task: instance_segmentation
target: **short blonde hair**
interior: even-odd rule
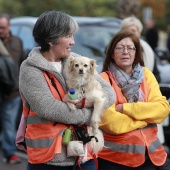
[[[134,16],[130,16],[132,17],[128,17],[122,20],[121,27],[121,29],[125,29],[130,26],[134,25],[135,26],[139,29],[140,33],[142,32],[143,28],[143,26],[140,20]]]

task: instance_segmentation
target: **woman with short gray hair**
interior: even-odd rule
[[[41,47],[41,51],[45,51],[50,49],[50,45],[49,42],[52,44],[58,44],[59,42],[59,38],[62,37],[75,33],[78,29],[78,25],[72,17],[62,12],[54,11],[50,11],[52,12],[45,12],[40,16],[35,25],[33,31],[33,35],[35,40]]]
[[[23,114],[27,124],[25,136],[26,147],[28,156],[28,164],[29,170],[74,170],[72,169],[79,170],[80,166],[84,170],[96,170],[94,158],[90,150],[91,149],[89,143],[87,143],[86,147],[82,147],[85,156],[75,160],[75,157],[79,158],[80,154],[83,156],[81,152],[76,155],[68,155],[68,145],[69,141],[65,142],[62,142],[64,136],[70,133],[70,125],[73,124],[75,125],[80,124],[89,126],[93,104],[86,101],[84,104],[83,99],[72,100],[72,103],[76,105],[77,109],[72,111],[71,111],[66,103],[67,99],[67,95],[68,88],[66,83],[67,79],[65,64],[68,58],[72,56],[77,57],[80,55],[71,52],[71,46],[75,44],[73,35],[78,29],[78,25],[71,16],[63,12],[55,11],[47,11],[40,15],[33,29],[33,36],[39,47],[33,48],[28,57],[22,64],[20,70],[19,88],[23,103]],[[98,75],[96,75],[96,79],[100,82],[105,92],[108,103],[106,103],[106,108],[114,103],[114,93],[111,87]],[[84,108],[82,105],[83,101]],[[78,149],[77,145],[75,148]]]

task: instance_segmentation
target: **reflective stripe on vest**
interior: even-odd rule
[[[132,153],[145,154],[145,146],[141,145],[131,145],[133,144],[129,145],[122,145],[117,143],[106,141],[105,140],[104,146],[105,148],[116,152],[123,152]]]
[[[49,139],[51,138],[45,139],[36,139],[32,140],[27,138],[25,138],[26,142],[26,144],[28,147],[37,148],[46,148],[51,146],[54,140],[54,138]]]
[[[151,154],[155,152],[156,150],[162,146],[159,140],[160,139],[156,139],[156,141],[155,141],[151,144],[148,146],[148,150],[150,151],[147,151]]]
[[[136,153],[141,154],[145,154],[145,149],[146,147],[142,145],[129,144],[125,145],[120,144],[112,142],[106,141],[105,142],[104,148],[105,147],[107,149],[118,152]],[[162,146],[159,140],[160,139],[156,139],[156,141],[155,141],[148,146],[149,151],[148,152],[152,154],[153,153],[157,150],[155,149],[157,149]]]
[[[99,153],[99,157],[106,160],[124,165],[126,166],[135,167],[139,166],[143,164],[145,160],[145,151],[147,147],[148,153],[148,154],[153,164],[157,165],[155,166],[160,166],[165,162],[167,155],[157,136],[157,125],[155,124],[149,124],[149,125],[143,128],[132,131],[124,134],[118,135],[112,135],[104,133],[105,145],[104,149]],[[101,76],[110,84],[111,84],[114,89],[116,93],[116,104],[124,103],[127,101],[126,100],[123,95],[120,88],[116,85],[116,83],[110,73],[111,72],[106,72],[108,73],[101,73]],[[140,88],[146,96],[144,101],[148,102],[147,101],[148,96],[150,91],[147,82],[145,78],[144,78],[140,86]]]
[[[27,146],[29,147],[36,148],[46,148],[51,146],[54,141],[54,138],[41,139],[37,139],[31,140],[27,138],[25,138]],[[63,128],[61,131],[56,137],[58,136],[62,136],[64,132]]]

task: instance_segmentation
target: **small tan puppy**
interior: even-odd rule
[[[90,126],[89,130],[89,134],[92,135],[96,136],[100,141],[96,143],[95,141],[91,142],[91,145],[95,145],[92,147],[95,147],[94,152],[98,152],[102,148],[104,144],[103,140],[103,136],[101,132],[98,128],[98,123],[100,120],[101,115],[103,111],[103,107],[106,99],[104,98],[104,94],[102,90],[101,84],[97,81],[95,77],[96,71],[96,64],[95,60],[85,57],[70,57],[68,60],[66,68],[67,68],[67,74],[69,79],[67,83],[69,88],[74,88],[78,93],[78,98],[80,98],[85,97],[87,101],[93,103],[94,109],[92,114]],[[67,103],[70,108],[70,109],[74,110],[75,109],[75,105],[71,103]],[[97,145],[99,146],[94,146]]]
[[[96,64],[95,60],[85,57],[75,57],[77,58],[71,57],[67,63],[67,74],[69,78],[68,83],[67,81],[68,85],[69,88],[73,88],[77,91],[78,95],[78,98],[84,97],[85,95],[86,100],[94,104],[94,108],[93,113],[91,119],[91,125],[94,129],[94,133],[97,128],[98,130],[98,122],[100,121],[100,117],[103,111],[103,107],[105,102],[104,94],[102,90],[102,88],[100,84],[96,79],[95,77],[96,69]],[[75,105],[70,103],[68,103],[68,105],[71,109],[75,110]]]

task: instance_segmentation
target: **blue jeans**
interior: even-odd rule
[[[44,164],[32,164],[28,163],[28,167],[27,170],[73,170],[73,166],[68,166],[64,167],[63,165],[63,167],[59,166],[56,166]],[[90,160],[86,162],[83,164],[81,164],[81,169],[84,170],[96,170],[96,168],[94,160]],[[80,170],[80,169],[78,166],[74,169],[76,170]]]
[[[163,165],[159,167],[160,166],[155,166],[150,160],[149,158],[145,160],[144,164],[141,165],[141,166],[133,168],[134,167],[130,167],[115,163],[111,162],[108,161],[100,158],[99,157],[98,162],[99,170],[113,170],[111,169],[116,170],[170,170],[170,160],[167,158],[166,162]]]
[[[2,148],[4,156],[6,157],[10,156],[14,154],[16,150],[15,140],[16,136],[16,119],[18,114],[21,101],[21,99],[18,95],[18,97],[11,99],[3,99],[1,104],[0,107],[1,124],[2,128]]]

